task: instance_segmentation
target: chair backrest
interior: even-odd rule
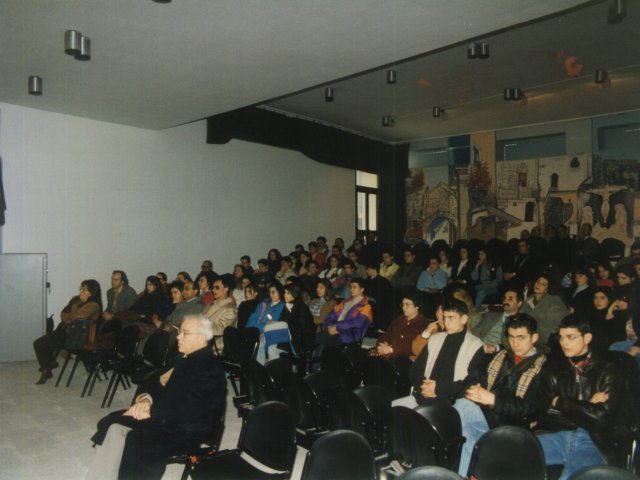
[[[139,328],[135,325],[131,325],[121,329],[116,338],[116,349],[121,356],[128,357],[134,357],[139,338]]]
[[[238,448],[256,460],[270,468],[280,471],[291,471],[296,456],[296,424],[293,413],[288,406],[281,402],[269,401],[258,406],[249,413],[247,420],[243,427],[238,444]]]
[[[242,358],[242,348],[244,336],[236,327],[228,326],[223,330],[223,351],[224,355],[228,361],[240,363]]]
[[[212,429],[211,434],[206,441],[212,451],[218,451],[220,447],[221,442],[225,427],[226,407],[226,401],[218,413],[217,411],[213,417],[212,424]]]
[[[274,379],[274,384],[276,395],[276,399],[288,405],[294,413],[296,417],[297,423],[303,430],[311,428],[318,429],[320,426],[316,418],[317,414],[316,410],[316,399],[309,385],[298,375],[292,372],[286,372]]]
[[[602,466],[589,467],[573,474],[568,480],[638,480],[637,476],[623,469],[617,467],[605,465],[600,465]]]
[[[346,389],[352,390],[360,385],[360,373],[355,366],[343,348],[335,346],[328,346],[323,349],[321,357],[321,370],[330,372],[337,377]]]
[[[165,363],[170,341],[170,336],[169,332],[160,329],[151,334],[148,338],[143,348],[143,359],[149,364],[156,367],[163,366]]]
[[[386,389],[378,385],[371,385],[354,389],[354,395],[361,401],[369,416],[365,424],[365,434],[373,450],[376,457],[389,453],[389,448],[392,420],[391,396]]]
[[[427,419],[414,410],[406,407],[397,406],[392,408],[391,456],[401,464],[404,468],[408,469],[426,465],[436,465],[437,460],[435,450],[440,443],[439,437],[430,424]]]
[[[625,243],[616,238],[610,237],[604,239],[599,246],[599,253],[603,256],[610,260],[618,260],[624,256],[626,247]]]
[[[252,359],[245,367],[240,382],[242,393],[248,396],[250,402],[254,405],[258,405],[265,402],[276,399],[276,394],[273,382],[264,366]]]
[[[480,438],[474,447],[467,476],[473,476],[480,480],[509,480],[515,478],[525,480],[544,480],[546,476],[545,462],[543,452],[539,442],[534,434],[522,428],[513,426],[501,426],[487,432]]]
[[[462,447],[466,440],[462,435],[462,429],[461,420],[458,412],[453,406],[441,404],[435,404],[426,406],[419,406],[415,410],[427,419],[436,433],[438,434],[442,443],[440,447],[436,449],[436,453],[438,460],[438,465],[450,469],[454,471],[458,470]]]
[[[303,480],[347,479],[352,480],[376,480],[376,468],[374,458],[370,447],[365,438],[356,432],[345,430],[338,430],[329,433],[316,440],[306,458],[301,478]]]
[[[260,335],[260,331],[254,327],[250,327],[241,330],[243,337],[241,357],[241,362],[245,363],[251,360],[255,360],[257,355]]]
[[[343,428],[351,428],[352,422],[351,408],[349,396],[350,391],[346,389],[339,381],[334,374],[327,371],[319,371],[307,375],[304,380],[310,388],[316,400],[316,407],[318,422],[322,428],[330,430],[335,430]]]
[[[456,473],[446,468],[438,466],[423,466],[421,467],[415,468],[405,472],[397,480],[464,480]]]
[[[363,374],[363,385],[377,385],[385,388],[394,399],[398,397],[397,391],[398,389],[398,375],[393,365],[383,358],[379,357],[369,357],[364,365]]]
[[[283,376],[293,371],[293,363],[289,358],[285,357],[281,357],[273,360],[268,361],[264,366],[274,383],[278,383],[278,380]]]

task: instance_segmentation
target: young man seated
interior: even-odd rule
[[[621,426],[624,420],[621,413],[623,409],[624,381],[618,367],[612,362],[591,351],[592,335],[589,324],[586,320],[570,315],[562,320],[559,329],[559,342],[564,356],[547,361],[543,367],[537,404],[539,415],[537,430],[543,433],[538,437],[542,446],[547,465],[564,465],[560,479],[565,480],[580,469],[605,463],[615,453],[612,449],[616,435],[615,430]]]
[[[460,476],[466,476],[474,446],[478,439],[491,428],[503,425],[514,425],[529,429],[534,418],[539,375],[546,357],[533,346],[538,339],[536,320],[527,314],[516,314],[507,318],[506,329],[509,348],[498,352],[493,358],[487,369],[478,376],[480,381],[466,390],[464,397],[455,402],[454,407],[459,412],[462,423],[462,434],[466,439],[462,451],[459,469]]]

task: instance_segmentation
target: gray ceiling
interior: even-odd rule
[[[0,101],[148,129],[162,129],[254,104],[314,119],[386,141],[397,142],[640,108],[640,6],[638,0],[628,0],[628,16],[619,25],[607,25],[609,1],[590,3],[569,13],[495,34],[491,33],[586,3],[582,0],[177,0],[164,6],[148,0],[0,0]],[[75,28],[92,39],[92,60],[80,63],[63,52],[63,32]],[[465,42],[475,37],[491,43],[491,57],[486,60],[467,60]],[[526,93],[528,102],[503,102],[502,89],[508,86],[521,87]],[[568,78],[562,60],[574,54],[585,69],[578,78]],[[593,83],[593,72],[597,67],[611,70],[611,86],[598,89]],[[45,94],[39,97],[27,95],[27,76],[42,76]],[[399,76],[396,85],[386,85],[384,66],[394,64]],[[431,118],[431,108],[437,104],[448,109],[446,120]],[[335,90],[335,102],[324,103],[323,86],[331,83]],[[394,128],[382,128],[380,118],[386,113],[396,118]],[[421,55],[412,61],[397,62]]]

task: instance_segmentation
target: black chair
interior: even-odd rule
[[[456,473],[443,467],[437,466],[423,466],[407,471],[398,477],[398,480],[464,480]]]
[[[346,430],[338,430],[329,433],[316,441],[311,449],[307,454],[301,478],[303,480],[325,480],[329,479],[376,480],[376,470],[373,455],[370,447],[366,440],[358,433]]]
[[[230,326],[225,328],[223,333],[224,353],[221,358],[226,373],[236,396],[240,395],[240,391],[238,387],[238,382],[242,376],[244,367],[251,361],[256,359],[258,349],[260,332],[257,328],[247,328],[240,330],[234,327]]]
[[[541,445],[534,434],[522,428],[513,426],[501,426],[487,432],[480,438],[474,447],[467,476],[473,476],[479,480],[509,480],[513,479],[532,480],[544,480],[546,476],[545,461]]]
[[[391,452],[390,457],[393,461],[387,466],[382,468],[382,472],[399,473],[393,463],[397,462],[402,469],[407,470],[421,466],[438,464],[435,449],[440,443],[439,437],[427,419],[416,411],[412,409],[400,406],[392,407]]]
[[[392,421],[392,409],[391,405],[392,399],[388,391],[384,388],[378,385],[369,385],[355,390],[354,394],[361,402],[368,414],[366,418],[364,428],[366,437],[373,451],[376,460],[386,458],[389,454],[389,449]]]
[[[627,471],[614,466],[602,465],[603,466],[588,467],[573,474],[568,480],[637,480],[638,477]]]
[[[240,381],[240,395],[234,397],[233,400],[234,405],[238,411],[238,416],[245,418],[248,412],[258,405],[271,400],[276,400],[276,391],[272,380],[264,366],[254,360],[250,360],[244,367]]]
[[[274,383],[278,383],[278,381],[282,376],[286,375],[290,372],[293,372],[293,364],[291,359],[287,357],[282,357],[280,358],[274,359],[267,362],[264,366],[267,372]]]
[[[441,444],[435,447],[435,452],[437,461],[437,465],[454,471],[458,471],[462,447],[466,440],[462,435],[462,428],[460,416],[456,409],[449,405],[439,404],[425,406],[419,406],[415,410],[427,419],[440,438]]]
[[[350,390],[345,389],[336,376],[329,372],[325,371],[319,371],[306,376],[304,380],[310,388],[315,398],[313,407],[316,412],[316,418],[321,429],[331,431],[345,428],[349,429],[353,426],[351,403],[349,396]]]
[[[191,477],[195,480],[199,480],[219,478],[230,479],[254,479],[289,478],[291,473],[296,453],[295,432],[295,420],[291,411],[284,403],[274,401],[261,404],[250,412],[242,429],[236,449],[217,452],[200,460],[191,471]],[[244,454],[278,473],[267,473],[253,466],[240,455]]]
[[[337,346],[328,346],[323,349],[321,356],[321,370],[330,372],[336,376],[347,390],[352,390],[360,386],[361,380],[361,373],[357,368],[352,359],[355,355],[348,356],[348,348]]]
[[[609,261],[614,262],[619,260],[624,257],[626,247],[625,243],[620,240],[616,238],[605,238],[599,245],[599,255]]]
[[[381,357],[369,357],[364,364],[363,373],[363,385],[378,385],[383,387],[388,390],[393,399],[400,398],[409,395],[411,386],[408,380],[403,379],[398,371],[391,362]]]

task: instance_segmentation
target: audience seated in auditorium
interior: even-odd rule
[[[172,305],[165,297],[158,279],[154,274],[146,278],[145,289],[140,295],[136,302],[129,309],[138,316],[137,320],[141,321],[147,325],[153,325],[155,318],[162,323],[173,310]]]
[[[380,275],[390,281],[393,277],[399,268],[399,265],[394,261],[394,257],[390,249],[382,249],[382,262],[380,263],[379,272]]]
[[[199,289],[199,299],[201,303],[205,306],[209,304],[213,301],[213,295],[212,288],[214,280],[218,277],[211,271],[202,271],[196,278],[196,283]]]
[[[521,311],[530,315],[536,319],[538,326],[539,340],[540,344],[547,344],[550,335],[556,333],[561,320],[568,314],[568,309],[562,301],[560,297],[552,293],[552,281],[550,276],[546,274],[541,274],[536,278],[532,288],[532,294],[527,297],[522,307]]]
[[[277,272],[275,276],[275,280],[279,282],[284,286],[288,278],[296,276],[296,274],[292,268],[292,263],[290,257],[286,256],[281,258],[280,264],[280,268]]]
[[[298,278],[299,278],[307,294],[311,296],[314,295],[318,278],[319,272],[318,266],[316,262],[312,260],[310,260],[306,263],[306,267],[301,268],[301,273]]]
[[[538,398],[538,422],[536,429],[543,433],[538,436],[542,446],[547,465],[564,465],[560,479],[565,480],[580,469],[604,463],[615,447],[615,431],[619,418],[616,412],[620,409],[624,386],[623,378],[617,366],[591,350],[592,335],[588,322],[571,315],[564,318],[559,328],[559,341],[564,357],[550,358],[543,367]]]
[[[171,294],[169,289],[168,278],[165,272],[158,272],[156,275],[160,283],[163,292],[166,298],[170,301],[171,301]]]
[[[504,425],[513,425],[528,429],[536,418],[536,396],[538,392],[539,373],[545,361],[545,355],[539,352],[534,345],[538,340],[536,320],[525,314],[516,314],[509,317],[506,324],[507,340],[509,347],[495,355],[486,369],[479,370],[477,377],[478,382],[467,389],[463,398],[456,400],[454,406],[460,415],[462,426],[462,434],[466,439],[462,449],[459,471],[460,476],[466,476],[474,446],[481,436],[492,428]]]
[[[91,440],[99,446],[86,478],[160,479],[165,471],[167,456],[190,453],[202,443],[211,433],[214,418],[220,416],[226,400],[226,378],[221,364],[206,343],[214,336],[209,320],[201,316],[187,316],[182,323],[178,337],[178,349],[182,355],[175,357],[175,363],[167,367],[163,373],[158,375],[147,391],[137,396],[134,403],[129,409],[111,413],[98,422],[98,430]]]
[[[275,278],[276,273],[281,269],[281,263],[282,255],[278,249],[273,248],[268,251],[267,259],[268,269],[272,277],[270,278]]]
[[[220,276],[214,281],[212,290],[214,299],[210,304],[204,307],[202,314],[211,322],[215,339],[216,348],[217,352],[222,353],[223,349],[223,341],[222,337],[224,330],[227,326],[236,326],[237,322],[237,308],[232,293],[235,283],[233,276],[229,274],[225,274]]]
[[[198,290],[192,281],[190,280],[182,284],[178,282],[174,282],[171,287],[172,295],[176,305],[174,310],[167,319],[167,322],[177,328],[181,325],[183,318],[187,315],[196,315],[202,313],[204,306],[200,302],[198,296]],[[182,302],[175,301],[181,296],[173,290],[178,290],[182,285],[181,292]]]
[[[125,272],[120,270],[114,270],[111,276],[111,287],[107,292],[107,306],[102,314],[102,318],[106,321],[112,320],[114,315],[120,312],[128,310],[136,302],[137,298],[136,292],[129,284],[127,276]]]
[[[376,262],[366,267],[367,276],[364,281],[364,286],[373,311],[373,323],[375,328],[379,330],[386,330],[393,314],[393,301],[391,283],[386,279],[378,274],[378,263]]]
[[[452,264],[450,260],[449,249],[446,247],[438,248],[437,255],[439,262],[439,268],[444,271],[447,275],[447,279],[451,278],[452,270]]]
[[[332,284],[337,281],[339,277],[343,275],[343,270],[340,264],[338,256],[334,255],[330,255],[328,258],[328,267],[318,274],[318,277],[329,280]]]
[[[513,257],[504,265],[502,278],[508,287],[520,290],[524,289],[531,278],[539,267],[534,264],[534,260],[529,250],[529,242],[525,239],[520,239],[517,243],[517,251]]]
[[[455,288],[460,287],[465,289],[470,293],[474,293],[473,284],[471,277],[471,272],[473,271],[474,267],[471,261],[468,246],[464,244],[459,247],[457,257],[458,257],[457,261],[453,263],[451,270],[451,274],[448,280],[449,285]]]
[[[595,276],[596,274],[595,286],[603,286],[613,288],[614,284],[614,269],[608,261],[601,261],[595,264]]]
[[[573,270],[572,275],[573,281],[571,285],[567,290],[566,301],[569,307],[569,313],[574,314],[580,318],[586,318],[593,309],[593,288],[591,285],[592,281],[590,272],[587,268],[579,267]]]
[[[262,298],[266,297],[268,293],[267,287],[270,282],[274,279],[275,275],[270,272],[268,267],[268,263],[267,259],[258,259],[258,268],[254,273],[252,277],[252,282],[256,287],[259,293],[259,297]]]
[[[52,375],[52,370],[58,366],[55,356],[56,352],[64,346],[67,337],[67,333],[76,320],[88,320],[95,322],[99,321],[102,311],[102,301],[100,285],[96,280],[90,279],[81,281],[79,294],[71,299],[60,315],[61,321],[53,331],[35,340],[33,344],[35,353],[40,367],[41,377],[35,384],[39,385],[44,384]]]
[[[350,287],[351,296],[341,302],[328,314],[323,323],[323,331],[316,335],[316,343],[318,347],[318,355],[325,346],[356,343],[361,341],[372,321],[372,309],[365,294],[364,280],[359,278],[351,278]]]
[[[489,310],[483,313],[480,322],[471,326],[472,333],[483,341],[485,353],[492,354],[506,347],[506,332],[505,327],[509,318],[517,314],[523,306],[524,298],[522,292],[510,289],[504,292],[502,299],[502,307],[501,311]]]
[[[325,269],[326,256],[322,252],[318,251],[318,245],[316,241],[312,241],[308,243],[308,251],[311,258],[310,259],[315,261],[318,265],[318,266],[321,271]]]
[[[428,261],[428,267],[422,272],[418,278],[416,286],[417,290],[422,292],[423,314],[428,319],[433,319],[437,307],[441,301],[443,291],[447,285],[448,277],[446,272],[440,268],[440,262],[439,258],[435,256],[431,256]]]
[[[283,299],[284,291],[284,287],[279,282],[275,281],[268,285],[268,297],[263,300],[249,318],[246,327],[253,327],[258,329],[262,334],[266,326],[271,322],[279,321],[284,307]],[[264,364],[266,360],[265,340],[263,335],[261,335],[260,342],[258,350],[257,359],[260,363]]]
[[[322,326],[326,317],[333,309],[337,304],[335,292],[330,282],[325,279],[316,279],[315,297],[311,301],[309,307],[313,317],[313,321],[316,326],[316,331],[321,331]]]
[[[627,336],[626,325],[629,317],[628,306],[628,302],[626,298],[616,299],[614,297],[613,290],[607,287],[596,287],[593,292],[592,299],[592,308],[584,318],[588,320],[593,338],[590,347],[594,352],[603,353],[610,348],[613,343],[626,340]]]
[[[477,309],[481,308],[486,297],[490,295],[499,294],[498,288],[501,283],[503,274],[501,266],[489,257],[487,249],[483,247],[478,250],[478,259],[475,266],[470,275],[472,281],[476,292],[475,305]]]
[[[468,309],[465,303],[457,299],[447,298],[444,302],[442,308],[444,316],[444,332],[432,334],[427,345],[412,365],[409,371],[409,379],[413,387],[413,392],[409,396],[394,400],[393,405],[403,406],[413,408],[419,405],[426,405],[436,403],[451,404],[468,386],[470,375],[482,367],[484,360],[484,354],[482,341],[467,331],[466,326],[468,319]]]
[[[358,250],[354,247],[350,247],[347,251],[347,255],[349,260],[353,263],[354,267],[353,277],[362,279],[366,278],[366,269],[365,265],[361,263],[360,254]]]
[[[237,306],[237,327],[240,329],[245,328],[250,316],[256,309],[260,301],[258,297],[258,292],[256,287],[252,283],[248,283],[244,290],[244,296],[245,300]]]
[[[213,275],[216,275],[213,269],[213,262],[210,260],[204,260],[201,265],[201,273],[206,272],[210,272],[215,274]]]
[[[321,253],[327,258],[331,253],[327,244],[327,240],[326,237],[322,236],[318,236],[316,239],[318,250]]]
[[[397,290],[399,295],[395,298],[398,298],[406,292],[412,292],[416,290],[416,285],[419,277],[422,272],[421,267],[416,262],[416,255],[410,247],[406,247],[403,251],[403,265],[400,266],[391,280],[391,283],[395,290]]]

